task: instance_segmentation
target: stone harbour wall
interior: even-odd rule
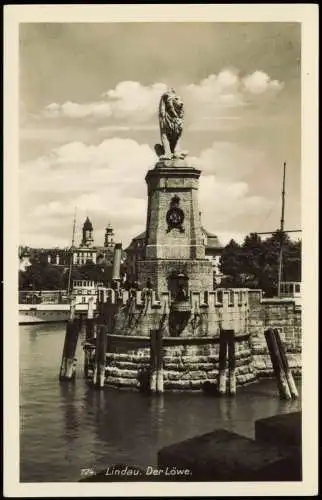
[[[158,295],[144,291],[136,292],[132,296],[128,292],[119,294],[112,290],[105,296],[103,315],[109,339],[106,357],[106,384],[118,387],[141,388],[149,378],[150,362],[150,331],[162,328],[164,342],[163,353],[163,377],[165,390],[193,390],[202,389],[204,383],[217,384],[219,353],[219,337],[220,329],[235,329],[236,381],[239,386],[256,380],[261,377],[270,377],[274,375],[265,339],[264,332],[269,328],[278,328],[285,347],[290,367],[294,375],[301,375],[301,309],[291,299],[263,299],[261,290],[235,290],[219,289],[211,292],[191,292],[189,299],[191,307],[179,334],[171,332],[169,325],[171,318],[171,296],[167,293]]]
[[[219,289],[215,291],[190,292],[188,300],[190,311],[183,317],[180,327],[180,337],[208,337],[219,336],[220,328],[234,329],[237,334],[247,332],[248,302],[247,290],[241,289],[236,289],[227,290]],[[132,295],[124,290],[120,296],[113,289],[105,292],[102,314],[106,319],[106,325],[109,317],[113,316],[113,325],[108,331],[119,335],[134,336],[149,336],[151,329],[158,329],[162,323],[165,337],[172,335],[171,328],[171,323],[173,315],[171,311],[171,297],[169,293],[163,293],[158,295],[154,292],[150,293],[146,290],[136,292]]]
[[[254,364],[254,368],[256,371],[257,377],[272,377],[274,373],[270,357],[268,353],[266,348],[262,349],[253,354]],[[293,352],[293,353],[288,350],[287,353],[287,357],[290,368],[294,376],[300,376],[302,372],[301,361],[301,353],[297,352]]]
[[[302,312],[301,307],[296,305],[292,299],[279,299],[275,298],[267,299],[262,299],[262,290],[249,290],[248,295],[249,301],[248,324],[248,331],[250,334],[253,358],[258,377],[273,376],[273,370],[265,339],[264,332],[270,328],[276,328],[280,331],[281,338],[286,350],[289,365],[294,375],[301,375],[302,330],[301,324],[302,318]]]
[[[217,386],[217,381],[219,365],[219,342],[203,345],[180,345],[180,339],[172,339],[171,341],[175,340],[179,345],[164,346],[163,351],[163,377],[165,390],[201,390],[205,381]],[[118,387],[139,388],[145,384],[145,377],[149,377],[150,371],[150,338],[144,338],[135,339],[130,346],[127,337],[111,337],[110,349],[106,356],[106,374],[105,384]],[[236,359],[236,383],[240,386],[256,380],[256,375],[249,340],[244,338],[242,340],[236,339],[235,355]]]

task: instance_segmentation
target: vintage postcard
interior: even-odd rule
[[[97,496],[280,496],[317,495],[318,486],[317,465],[317,330],[318,42],[318,8],[314,4],[264,5],[132,5],[6,6],[4,20],[4,487],[6,497]]]

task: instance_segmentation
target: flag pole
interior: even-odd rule
[[[76,208],[75,206],[74,217],[73,226],[72,239],[71,252],[70,261],[68,278],[68,282],[67,295],[71,294],[70,293],[71,281],[71,277],[73,261],[73,249],[75,240],[75,236],[76,218]]]
[[[280,224],[280,247],[279,254],[278,277],[278,297],[282,296],[281,295],[281,283],[282,279],[283,257],[283,248],[284,232],[284,228],[285,206],[285,188],[286,166],[286,162],[284,162],[283,167],[283,174],[282,197],[281,219]]]

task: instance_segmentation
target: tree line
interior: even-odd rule
[[[220,268],[223,275],[223,281],[217,286],[224,287],[241,287],[262,289],[266,296],[273,296],[277,294],[279,255],[281,244],[283,251],[283,264],[282,281],[301,281],[301,241],[292,241],[287,234],[278,231],[269,238],[263,240],[256,232],[247,236],[241,245],[232,239],[222,251]],[[34,256],[31,260],[31,265],[24,271],[19,271],[19,290],[66,290],[68,286],[69,268],[58,267],[49,263],[40,257]],[[80,267],[72,267],[71,280],[89,280],[109,284],[112,279],[112,266],[89,262]],[[122,264],[121,275],[125,271]]]
[[[69,277],[69,268],[65,267],[59,267],[49,263],[40,257],[35,256],[30,261],[31,265],[27,267],[25,271],[19,271],[19,290],[67,290]],[[112,277],[112,265],[107,266],[103,264],[96,264],[92,262],[88,262],[81,267],[73,267],[71,273],[71,285],[74,280],[86,280],[107,283],[111,281]]]
[[[224,277],[219,287],[241,287],[262,289],[265,295],[269,297],[276,296],[277,292],[278,282],[279,254],[282,245],[282,281],[301,281],[301,241],[292,241],[287,234],[277,230],[271,237],[263,240],[258,234],[252,233],[246,237],[241,245],[232,239],[229,243],[223,250],[220,267]]]

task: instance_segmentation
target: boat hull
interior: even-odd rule
[[[33,305],[21,304],[19,307],[19,325],[33,324],[48,323],[55,323],[59,322],[63,323],[67,321],[70,315],[70,304],[43,304]],[[77,304],[75,310],[75,315],[86,315],[88,308],[88,304]],[[94,308],[95,311],[95,305]]]

